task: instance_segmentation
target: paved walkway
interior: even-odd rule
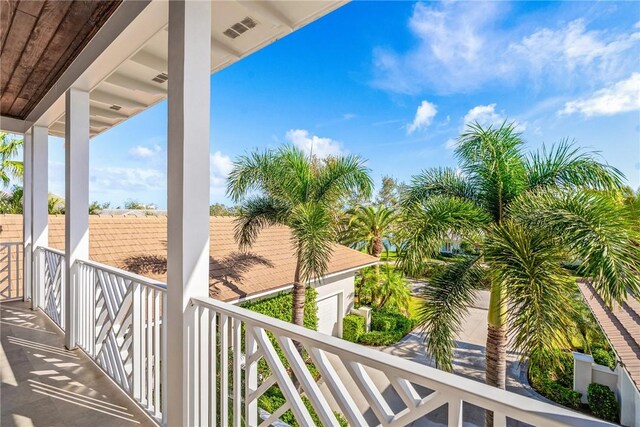
[[[485,360],[485,348],[487,333],[487,313],[489,302],[489,292],[485,291],[479,293],[478,299],[470,311],[458,339],[454,357],[454,373],[479,381],[484,382]],[[381,351],[423,364],[434,366],[432,359],[425,353],[422,336],[418,331],[414,331],[397,344],[387,347],[376,347]],[[528,387],[521,382],[521,366],[518,362],[518,355],[509,352],[507,370],[507,390],[529,397],[539,398],[539,395],[531,393]],[[384,373],[373,369],[366,369],[373,382],[395,412],[402,410],[405,406]],[[445,406],[412,423],[410,427],[434,427],[447,426],[447,407]],[[465,403],[463,413],[463,426],[484,426],[485,410]],[[352,394],[358,408],[363,412],[368,423],[377,425],[378,421],[362,393],[356,392]],[[339,357],[331,355],[329,358],[339,376],[344,381],[348,389],[357,388]],[[507,425],[511,427],[522,426],[522,423],[508,419]],[[335,401],[329,401],[332,407],[339,412],[339,407]],[[418,389],[419,394],[424,397],[427,390]],[[326,396],[328,392],[323,384],[321,388]],[[415,288],[419,287],[419,283],[415,283]]]
[[[457,339],[457,344],[454,354],[454,373],[469,378],[483,382],[485,381],[485,350],[487,335],[487,314],[489,303],[489,291],[480,291],[475,304],[469,308],[469,315],[463,323],[462,330]],[[432,359],[425,353],[422,334],[417,329],[395,345],[378,349],[382,351],[430,366],[435,366]],[[507,390],[529,397],[539,398],[538,394],[532,394],[526,382],[526,377],[521,372],[522,366],[519,362],[519,354],[512,352],[507,353]]]
[[[79,350],[67,351],[64,347],[64,335],[42,312],[30,310],[25,302],[6,302],[0,304],[0,423],[2,427],[17,426],[90,426],[94,427],[107,426],[111,427],[128,426],[156,426],[153,422],[100,370]]]

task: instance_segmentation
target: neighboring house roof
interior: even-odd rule
[[[296,259],[291,242],[291,232],[287,227],[275,226],[263,230],[252,248],[246,252],[241,252],[234,238],[234,217],[211,217],[210,226],[210,296],[225,301],[231,301],[290,286],[294,276]],[[143,275],[157,280],[166,281],[167,216],[131,217],[108,217],[91,215],[89,219],[90,231],[90,259],[105,264]],[[332,256],[329,262],[328,275],[360,268],[378,262],[377,258],[335,243]],[[6,215],[0,217],[0,242],[22,241],[22,215]],[[64,249],[64,216],[49,216],[49,246],[60,250]]]
[[[619,358],[621,362],[638,389],[640,389],[640,301],[630,295],[625,303],[617,306],[612,310],[607,307],[602,298],[598,295],[590,284],[579,282],[579,288],[590,308]]]

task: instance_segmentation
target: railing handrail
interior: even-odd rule
[[[277,335],[287,336],[293,340],[332,353],[346,354],[370,367],[403,377],[412,382],[434,390],[439,390],[474,405],[499,412],[516,419],[526,422],[534,422],[543,425],[608,426],[614,425],[577,412],[490,386],[476,381],[376,350],[296,325],[208,297],[195,297],[190,300],[194,305],[206,308],[256,326],[261,326]]]
[[[20,245],[23,244],[23,241],[7,241],[3,242],[0,242],[0,246]]]
[[[165,283],[115,267],[89,260],[78,260],[77,263],[89,266],[133,281],[145,286],[151,287],[161,291],[166,292],[167,286]]]
[[[62,250],[57,249],[47,246],[39,246],[35,249],[38,250],[43,250],[56,254],[56,255],[65,256],[65,252]]]

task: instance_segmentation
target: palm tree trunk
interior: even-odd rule
[[[300,272],[300,267],[301,261],[298,256],[295,273],[294,275],[293,292],[292,298],[293,302],[292,323],[300,326],[304,326],[304,318],[305,296],[306,288],[304,283],[301,283]]]
[[[384,247],[381,238],[377,237],[374,237],[372,244],[371,251],[371,255],[374,257],[379,258],[382,252]]]
[[[486,384],[503,389],[506,387],[506,350],[507,344],[506,305],[503,296],[503,288],[498,284],[494,283],[491,288],[491,292],[488,316],[488,334],[486,344]],[[493,411],[486,411],[485,423],[487,427],[493,427]]]

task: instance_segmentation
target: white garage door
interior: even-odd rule
[[[317,301],[318,311],[318,331],[325,334],[337,336],[338,334],[338,326],[339,300],[340,294],[337,294],[321,300]]]

